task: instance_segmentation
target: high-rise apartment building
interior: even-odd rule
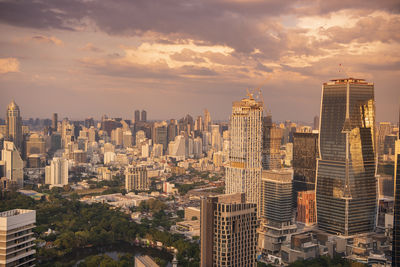
[[[376,200],[375,157],[375,134],[374,129],[375,117],[374,84],[361,79],[347,78],[349,79],[337,79],[323,84],[322,89],[321,114],[321,120],[319,140],[319,155],[317,171],[316,199],[317,207],[317,221],[319,229],[336,234],[341,234],[346,236],[373,230],[375,224]]]
[[[3,165],[3,173],[6,178],[10,179],[11,182],[17,185],[21,188],[23,187],[23,161],[18,150],[17,150],[16,146],[13,142],[9,141],[3,141],[3,148],[1,154],[1,158],[0,165]]]
[[[293,178],[293,199],[294,207],[296,207],[298,192],[302,191],[315,190],[316,165],[318,156],[318,134],[312,133],[293,133],[293,160],[292,165],[294,173]]]
[[[125,188],[128,192],[136,190],[140,191],[145,190],[149,190],[149,183],[148,179],[147,170],[145,166],[136,167],[130,166],[126,169],[125,174]]]
[[[268,115],[263,118],[263,138],[262,161],[262,166],[264,170],[275,169],[281,169],[281,158],[280,149],[283,132],[281,128],[276,127],[276,125],[272,123],[272,115]]]
[[[9,140],[13,141],[16,147],[19,151],[21,151],[23,138],[22,129],[22,119],[20,115],[20,111],[19,106],[15,103],[14,99],[8,106],[7,110],[6,119],[6,138]]]
[[[147,112],[144,110],[142,110],[141,113],[141,120],[142,122],[146,122],[147,120]]]
[[[241,192],[245,193],[246,202],[259,204],[260,196],[259,191],[261,179],[262,163],[261,155],[262,153],[262,125],[263,103],[255,100],[250,93],[249,97],[233,103],[232,114],[230,121],[230,142],[229,162],[226,168],[226,193],[228,194]]]
[[[52,120],[52,129],[53,131],[57,131],[58,123],[58,115],[57,113],[53,113]]]
[[[256,205],[252,203],[245,203],[245,198],[243,193],[235,193],[237,194],[222,195],[204,198],[201,199],[201,209],[200,213],[201,225],[200,233],[201,239],[201,267],[230,266],[256,266],[256,250],[257,238],[256,234],[257,222],[257,216]]]
[[[61,187],[68,184],[68,161],[67,159],[55,157],[51,162],[50,165],[45,167],[45,184],[48,184],[52,186],[56,186]]]
[[[395,164],[395,168],[394,193],[394,221],[393,230],[392,251],[392,267],[396,267],[400,266],[400,137],[396,142]]]
[[[36,218],[36,211],[34,210],[15,209],[13,210],[5,211],[0,213],[0,266],[35,266],[35,257],[36,253],[35,246],[35,238],[32,230],[35,228]]]

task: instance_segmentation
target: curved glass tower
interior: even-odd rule
[[[316,196],[317,206],[317,220],[319,228],[327,232],[346,236],[373,230],[375,224],[376,202],[376,184],[375,179],[376,165],[374,129],[375,118],[374,95],[374,85],[361,79],[348,78],[333,80],[323,84],[322,89],[320,132],[319,141],[320,158],[318,159],[317,170]]]

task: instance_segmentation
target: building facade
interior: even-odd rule
[[[317,220],[319,229],[330,233],[348,236],[359,233],[372,231],[375,225],[376,203],[376,181],[375,177],[376,169],[375,138],[374,126],[375,118],[374,84],[361,79],[348,78],[333,80],[322,85],[321,120],[319,140],[319,155],[317,171],[316,199],[317,203]]]
[[[35,246],[35,239],[33,231],[32,231],[35,226],[36,220],[36,211],[32,210],[15,209],[0,213],[0,266],[35,266],[35,257],[36,253]]]
[[[256,250],[257,238],[256,234],[257,222],[257,216],[256,205],[252,203],[245,203],[245,198],[243,193],[235,193],[237,194],[222,195],[204,198],[201,199],[201,227],[200,231],[201,241],[201,267],[226,266],[256,266]]]
[[[51,162],[49,166],[46,166],[45,171],[45,183],[50,185],[53,186],[63,186],[68,184],[68,161],[67,159],[55,157]]]
[[[233,102],[232,115],[230,121],[230,141],[229,162],[226,168],[226,194],[237,193],[245,193],[246,202],[258,204],[260,197],[259,186],[261,181],[262,161],[261,157],[262,151],[262,125],[263,103],[255,100],[250,93],[249,97],[237,102]]]
[[[286,237],[296,231],[296,225],[293,224],[292,215],[292,179],[293,173],[288,170],[282,169],[280,170],[263,170],[262,174],[261,189],[261,200],[260,204],[261,214],[261,224],[258,230],[259,237],[258,246],[261,251],[264,255],[279,255],[281,248],[281,244],[288,238]]]
[[[128,192],[136,190],[140,191],[145,190],[149,190],[149,184],[148,179],[147,170],[145,166],[138,167],[134,167],[130,166],[126,169],[125,174],[125,188]]]
[[[3,141],[3,148],[1,154],[1,158],[0,165],[3,165],[3,175],[8,179],[14,184],[21,188],[23,187],[23,170],[24,164],[19,152],[16,147],[15,143],[8,141]]]
[[[312,225],[316,223],[316,207],[315,194],[315,190],[311,190],[307,191],[302,191],[298,192],[297,199],[297,217],[296,221],[304,224],[308,226],[308,225]]]
[[[264,170],[277,169],[281,169],[281,160],[280,149],[282,136],[283,132],[281,128],[276,127],[276,125],[272,123],[272,116],[268,115],[263,118],[263,139],[262,162],[262,166]]]
[[[316,165],[318,156],[318,134],[314,133],[293,133],[293,160],[292,165],[294,173],[293,178],[293,203],[296,208],[297,202],[298,193],[302,191],[315,190]]]

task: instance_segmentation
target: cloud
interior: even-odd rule
[[[20,66],[18,59],[14,58],[0,58],[0,74],[3,74],[13,72],[19,72],[19,64]]]
[[[53,36],[35,35],[37,36],[33,36],[31,39],[36,42],[41,43],[53,44],[59,46],[61,46],[65,44],[59,39]]]
[[[98,47],[97,47],[91,43],[88,43],[83,47],[80,49],[84,51],[97,52],[103,52],[104,50]]]

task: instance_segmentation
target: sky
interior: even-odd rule
[[[226,120],[230,116],[232,102],[245,98],[247,90],[261,89],[265,107],[277,121],[287,120],[311,122],[314,116],[319,114],[322,83],[331,79],[349,77],[362,78],[375,83],[376,121],[397,121],[400,99],[400,0],[329,0],[282,1],[270,0],[117,0],[110,1],[90,0],[0,0],[0,114],[13,99],[20,106],[22,118],[51,118],[51,113],[58,112],[59,118],[82,119],[91,116],[98,120],[104,113],[111,117],[133,118],[135,109],[145,109],[149,120],[179,118],[187,114],[200,115],[206,107],[214,120]]]

